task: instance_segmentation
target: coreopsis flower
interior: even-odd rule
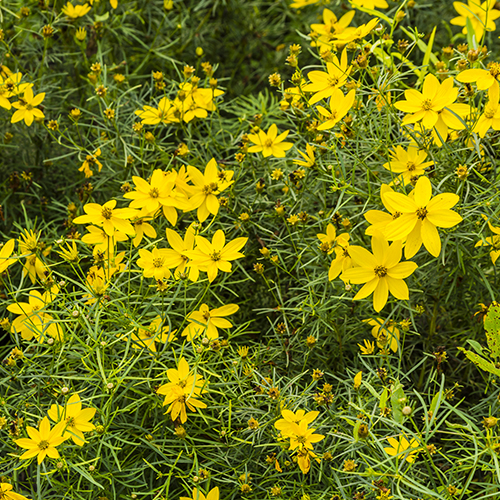
[[[457,81],[464,83],[476,83],[478,90],[484,90],[489,89],[496,81],[497,85],[500,80],[500,63],[496,62],[488,63],[488,69],[470,69],[460,72],[456,77]]]
[[[171,419],[176,420],[179,416],[181,423],[185,423],[187,419],[186,407],[191,411],[195,412],[197,408],[202,409],[208,407],[205,403],[199,400],[202,394],[206,392],[204,388],[205,382],[202,377],[190,371],[188,364],[184,357],[179,360],[178,369],[167,369],[167,376],[169,383],[161,385],[158,389],[156,393],[166,396],[162,406],[170,405],[165,413],[170,413]]]
[[[319,414],[319,411],[306,412],[300,409],[295,412],[284,408],[281,412],[282,418],[275,422],[274,427],[280,431],[283,437],[288,437],[290,433],[294,428],[293,425],[303,422],[308,426],[310,424],[316,419]]]
[[[337,238],[336,230],[333,224],[328,224],[326,229],[326,233],[317,233],[317,237],[321,243],[320,249],[324,251],[329,254],[333,253]]]
[[[20,447],[27,450],[19,458],[23,460],[32,458],[36,456],[38,464],[42,463],[46,456],[56,459],[61,457],[56,447],[63,443],[67,438],[62,436],[66,423],[62,421],[57,424],[51,429],[50,423],[48,418],[44,417],[40,423],[38,430],[32,427],[28,426],[27,431],[30,438],[22,438],[13,441]]]
[[[0,79],[0,91],[5,98],[9,98],[14,96],[18,96],[22,94],[29,88],[33,87],[33,83],[21,83],[22,77],[21,71],[16,73],[9,73],[4,80],[1,76]],[[1,67],[5,69],[5,66]]]
[[[111,200],[102,205],[95,203],[88,203],[83,207],[86,214],[75,218],[73,222],[76,224],[94,224],[98,226],[102,226],[108,236],[113,237],[116,230],[129,235],[135,235],[134,228],[128,220],[126,220],[137,216],[137,211],[130,208],[116,208],[116,200]]]
[[[332,94],[329,104],[330,110],[328,110],[322,106],[317,107],[318,112],[322,115],[324,121],[316,128],[319,130],[327,130],[332,128],[345,117],[354,104],[355,94],[355,89],[349,91],[347,95],[343,94],[342,90],[336,89]]]
[[[292,148],[293,144],[289,142],[283,142],[289,133],[289,129],[278,135],[278,127],[273,123],[269,128],[266,134],[262,129],[256,134],[249,134],[248,139],[255,145],[248,147],[248,152],[262,152],[264,157],[274,156],[278,158],[282,158],[286,156],[286,151]]]
[[[27,126],[31,125],[36,117],[42,120],[45,116],[41,110],[36,107],[42,102],[45,96],[45,93],[40,93],[34,96],[32,88],[28,87],[24,92],[23,97],[18,99],[20,100],[11,104],[12,106],[18,110],[12,115],[11,123],[15,123],[24,120]]]
[[[500,227],[494,227],[488,220],[488,225],[490,229],[494,234],[495,236],[487,237],[483,240],[479,240],[475,245],[475,247],[483,246],[484,245],[488,245],[493,247],[491,251],[490,250],[490,255],[493,265],[495,265],[497,260],[500,255]]]
[[[325,45],[329,48],[329,43],[333,37],[346,31],[355,14],[354,10],[349,11],[343,15],[340,19],[328,8],[324,8],[322,14],[323,24],[311,24],[311,31],[320,35],[318,39],[311,42],[312,47]]]
[[[353,299],[360,300],[367,297],[373,293],[373,306],[377,312],[383,309],[387,302],[390,293],[399,300],[409,300],[409,291],[404,279],[411,275],[418,266],[413,262],[400,262],[402,255],[402,244],[400,240],[393,242],[390,246],[381,233],[377,233],[372,236],[372,253],[360,246],[349,246],[349,253],[353,261],[358,267],[353,267],[343,272],[341,279],[356,284],[364,284]]]
[[[5,500],[29,500],[28,498],[24,496],[13,491],[13,486],[9,483],[4,482],[0,482],[0,499]]]
[[[446,113],[443,116],[443,110],[453,104],[458,96],[458,88],[454,87],[453,77],[448,78],[441,83],[433,74],[429,74],[425,77],[422,92],[412,89],[405,90],[405,96],[406,100],[394,102],[394,106],[399,110],[409,114],[403,118],[402,124],[404,125],[421,121],[423,126],[428,129],[432,129],[436,124],[440,115],[445,121],[449,118]],[[456,121],[459,120],[451,113],[450,113],[453,118],[448,126],[455,128]]]
[[[87,2],[82,5],[78,5],[74,6],[69,1],[61,10],[66,16],[72,20],[74,20],[87,14],[91,9]]]
[[[362,8],[369,9],[373,10],[377,8],[386,8],[388,7],[388,3],[384,0],[350,0],[353,7],[356,8]]]
[[[192,341],[196,338],[202,335],[210,340],[216,340],[219,336],[218,328],[228,329],[233,327],[232,323],[225,319],[228,316],[234,314],[239,310],[239,306],[235,304],[229,304],[210,310],[207,304],[202,304],[199,310],[191,312],[186,318],[189,323],[187,327],[182,331],[182,336],[186,336],[189,341]]]
[[[146,222],[144,218],[136,219],[133,224],[135,232],[135,235],[133,239],[133,245],[137,248],[141,242],[145,234],[148,238],[157,238],[157,233],[153,226],[147,222]]]
[[[44,311],[45,307],[53,300],[54,296],[50,291],[43,294],[33,289],[29,294],[28,302],[17,302],[8,306],[7,310],[19,316],[12,322],[11,328],[11,332],[20,334],[23,339],[29,341],[34,337],[42,344],[48,335],[58,340],[62,340],[63,336],[63,332],[61,326],[53,321],[52,317]]]
[[[388,345],[393,352],[397,352],[400,335],[400,332],[392,320],[387,320],[385,321],[381,318],[369,318],[362,321],[373,327],[372,328],[372,336],[376,339],[378,347],[381,349],[386,348]]]
[[[244,257],[244,254],[239,252],[247,242],[248,238],[244,237],[239,237],[226,244],[225,233],[220,229],[215,232],[211,242],[207,239],[199,235],[195,237],[197,248],[189,255],[201,271],[206,272],[210,283],[213,282],[217,275],[219,270],[223,272],[231,272],[232,268],[231,261]]]
[[[57,404],[53,404],[47,413],[49,418],[56,423],[63,422],[65,429],[62,435],[67,439],[71,438],[75,444],[82,446],[85,442],[84,432],[90,432],[96,428],[90,421],[94,416],[96,412],[96,408],[83,408],[79,394],[73,394],[68,400],[64,407]]]
[[[462,33],[467,35],[467,18],[470,22],[475,34],[478,45],[483,37],[485,31],[493,31],[497,28],[494,22],[500,15],[500,11],[495,9],[495,0],[487,0],[481,3],[480,0],[468,0],[468,4],[456,1],[452,3],[459,16],[451,19],[450,23],[457,26],[463,26]]]
[[[379,22],[379,18],[374,18],[367,23],[363,24],[356,28],[352,30],[346,30],[342,33],[335,35],[334,39],[334,43],[339,44],[347,44],[352,42],[357,43],[361,42],[367,35],[369,35]]]
[[[362,355],[370,355],[374,353],[375,349],[375,344],[372,342],[366,339],[363,340],[363,345],[359,344],[360,343],[357,344],[360,349]]]
[[[190,189],[191,193],[189,200],[189,210],[197,209],[197,217],[200,222],[204,222],[210,214],[217,215],[220,205],[218,195],[234,183],[232,179],[234,172],[230,170],[219,171],[216,160],[213,157],[207,164],[203,174],[196,168],[192,166],[187,166],[187,173],[193,184]]]
[[[335,259],[331,263],[329,270],[328,277],[329,281],[332,281],[337,278],[340,274],[349,269],[354,265],[352,260],[349,254],[349,243],[350,235],[347,233],[342,233],[336,237],[334,250],[336,255]]]
[[[179,123],[179,118],[176,112],[177,109],[174,105],[172,101],[165,97],[163,97],[159,102],[157,108],[145,105],[142,110],[136,110],[135,114],[141,118],[143,125],[156,125],[160,123],[168,124],[171,123]]]
[[[425,173],[425,169],[434,164],[434,162],[432,161],[425,162],[427,155],[426,151],[418,149],[418,147],[414,145],[410,145],[406,151],[402,146],[395,146],[390,153],[391,158],[389,162],[385,163],[383,167],[392,172],[400,175],[396,178],[406,184],[410,184],[416,182],[417,178]],[[394,180],[391,184],[395,184]]]
[[[98,171],[101,172],[102,168],[102,163],[97,159],[101,154],[101,150],[99,147],[94,153],[86,155],[86,157],[82,165],[79,169],[79,171],[84,172],[86,178],[93,176],[93,171],[91,167],[97,166]]]
[[[179,86],[181,92],[185,93],[188,99],[191,99],[197,108],[208,111],[214,111],[217,109],[213,98],[223,95],[224,91],[214,88],[205,89],[199,87],[197,83],[193,84],[192,82],[182,82]],[[183,118],[186,122],[186,117]],[[205,112],[205,118],[207,115]]]
[[[415,459],[418,452],[415,448],[419,448],[419,444],[417,440],[413,439],[409,442],[405,435],[400,435],[399,440],[392,437],[388,438],[389,444],[392,446],[388,447],[383,447],[386,453],[391,456],[404,456],[406,461],[410,463],[413,463]]]
[[[314,166],[316,162],[315,156],[314,151],[315,153],[315,147],[309,144],[306,144],[306,154],[301,151],[297,149],[298,153],[303,157],[305,161],[301,160],[293,160],[293,163],[302,166],[310,168]]]
[[[326,436],[319,434],[314,434],[315,428],[308,428],[308,424],[305,420],[301,420],[298,424],[296,423],[291,424],[287,429],[287,437],[290,438],[290,445],[289,450],[294,451],[292,450],[298,449],[298,451],[313,450],[313,444],[322,440]]]
[[[441,193],[432,198],[432,185],[427,177],[420,177],[417,182],[410,196],[394,192],[386,192],[383,196],[391,205],[396,207],[402,215],[385,226],[384,235],[389,240],[402,240],[406,238],[405,253],[405,258],[411,258],[417,253],[423,243],[428,252],[435,257],[439,256],[441,249],[441,241],[436,227],[451,228],[459,223],[464,219],[458,214],[450,209],[460,201],[458,195],[451,193]]]
[[[206,496],[197,488],[193,488],[192,497],[180,497],[180,500],[219,500],[219,487],[215,487],[210,490]]]
[[[473,131],[477,133],[482,138],[485,136],[489,129],[500,130],[500,105],[499,85],[495,80],[488,90],[488,95],[489,99],[484,108],[483,112],[474,126]]]
[[[23,263],[23,277],[28,275],[33,285],[35,282],[37,277],[41,280],[45,279],[48,270],[38,256],[38,253],[42,248],[38,241],[40,237],[40,232],[36,233],[32,230],[25,229],[20,235],[19,244],[19,249],[22,257],[26,257]]]
[[[86,289],[90,292],[83,295],[81,299],[86,300],[85,304],[90,305],[94,304],[101,300],[105,294],[109,285],[109,277],[106,277],[104,268],[95,269],[95,268],[89,271],[86,277]]]
[[[157,352],[156,346],[155,342],[164,343],[174,341],[175,339],[174,335],[177,330],[169,331],[169,326],[164,324],[162,319],[158,314],[152,321],[148,327],[140,328],[131,334],[131,346],[135,349],[141,349],[146,348],[153,352]],[[120,339],[127,341],[128,339],[128,335],[123,335]]]
[[[76,246],[76,242],[74,240],[70,243],[66,241],[66,248],[65,248],[61,246],[61,251],[56,252],[63,258],[63,259],[69,262],[78,262],[79,258],[78,250]]]
[[[139,252],[140,257],[137,261],[137,265],[142,268],[144,277],[149,278],[153,278],[158,281],[170,277],[170,273],[169,268],[166,262],[167,252],[166,254],[166,249],[159,249],[155,247],[151,251],[144,249],[140,249]]]
[[[193,223],[188,227],[183,240],[180,235],[171,229],[167,228],[166,233],[167,239],[172,249],[166,249],[165,252],[166,264],[170,269],[175,268],[174,275],[176,278],[185,273],[190,280],[194,282],[198,280],[199,274],[199,270],[196,264],[189,257],[190,253],[194,250],[195,242],[196,230]]]
[[[340,61],[335,55],[332,62],[327,62],[327,72],[321,71],[310,71],[307,76],[311,83],[303,86],[303,90],[307,92],[314,92],[314,94],[310,99],[308,103],[312,105],[331,96],[333,101],[336,95],[335,91],[339,89],[345,84],[352,69],[348,64],[347,55],[347,51],[345,48],[342,53]]]
[[[10,258],[14,250],[15,244],[15,239],[10,239],[4,244],[0,248],[0,274],[4,272],[4,271],[18,259],[15,258]]]
[[[394,192],[390,186],[386,184],[382,184],[380,191],[381,200],[384,206],[389,213],[378,210],[370,210],[364,214],[365,219],[371,224],[364,233],[371,236],[376,232],[381,232],[383,233],[387,225],[394,220],[403,214],[399,211],[397,205],[392,203],[389,199],[385,197],[385,193],[390,192]]]
[[[115,230],[111,237],[103,230],[105,229],[94,226],[87,226],[86,229],[89,232],[81,238],[81,241],[87,244],[94,245],[93,251],[94,255],[99,252],[105,255],[113,255],[115,250],[115,246],[117,242],[127,241],[128,237],[125,233]],[[137,233],[137,229],[134,225],[134,228]]]

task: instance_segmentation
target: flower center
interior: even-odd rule
[[[46,440],[41,440],[43,441],[39,442],[38,446],[41,451],[46,450],[50,446],[48,441]]]
[[[328,80],[327,79],[329,85],[333,87],[337,86],[339,82],[339,79],[336,77],[329,77]]]
[[[203,314],[203,319],[204,317],[205,321],[208,321],[210,319],[210,315],[209,311],[205,311]]]
[[[423,207],[422,207],[418,209],[417,208],[416,214],[418,219],[423,220],[425,219],[428,213],[427,209]]]
[[[494,117],[495,113],[495,111],[491,109],[486,109],[484,113],[485,118],[490,119],[492,119]]]
[[[112,216],[112,209],[105,207],[102,210],[101,214],[103,218],[110,220]]]
[[[164,260],[163,258],[154,258],[152,262],[153,262],[153,266],[156,268],[161,268],[163,266]]]
[[[154,187],[149,192],[149,196],[153,198],[158,198],[159,196],[159,192],[158,188]]]
[[[76,425],[75,418],[73,417],[67,417],[66,420],[67,425],[70,427],[75,427]]]
[[[297,436],[297,441],[301,444],[305,444],[307,441],[307,439],[303,436]]]
[[[432,108],[432,101],[429,99],[425,99],[422,103],[422,107],[423,109],[428,111],[429,110]]]
[[[407,162],[407,170],[411,172],[413,172],[417,168],[415,163],[411,161]]]
[[[331,120],[336,120],[337,116],[337,110],[333,110],[330,115],[329,118]]]
[[[376,266],[374,270],[375,274],[380,278],[382,278],[386,276],[387,274],[387,268],[384,266]]]
[[[269,148],[272,147],[273,143],[272,139],[267,138],[264,143],[264,146]]]
[[[26,107],[27,110],[32,110],[33,108],[33,106],[31,104],[27,104]]]
[[[500,64],[498,63],[492,63],[489,69],[490,74],[495,78],[497,78],[500,74]]]
[[[210,253],[210,258],[215,262],[220,261],[221,259],[221,252],[218,252],[214,251],[211,255]]]
[[[403,213],[397,211],[392,214],[393,220],[394,220],[400,217],[402,214]]]

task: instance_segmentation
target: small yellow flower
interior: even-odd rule
[[[62,12],[68,17],[72,20],[74,20],[87,14],[91,9],[87,2],[82,5],[73,6],[72,3],[68,2],[67,5],[62,8]]]
[[[27,88],[24,93],[23,98],[21,98],[16,102],[11,105],[18,110],[13,115],[11,119],[11,123],[15,123],[24,120],[27,126],[30,126],[33,122],[35,118],[39,119],[43,119],[45,116],[41,110],[36,107],[44,100],[45,93],[41,93],[35,96],[31,88]]]
[[[410,442],[404,435],[399,435],[399,441],[395,438],[392,437],[388,438],[389,444],[392,446],[383,448],[388,455],[401,457],[404,456],[406,461],[410,463],[413,463],[416,457],[417,452],[414,448],[419,448],[419,444],[417,440],[413,438]]]
[[[289,129],[278,135],[278,127],[273,123],[266,134],[262,129],[256,134],[249,134],[248,137],[251,142],[255,144],[255,145],[248,148],[248,152],[262,152],[264,157],[275,156],[275,157],[282,158],[286,156],[285,152],[293,147],[293,144],[288,142],[283,142],[289,133]]]

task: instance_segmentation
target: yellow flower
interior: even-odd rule
[[[96,408],[88,408],[82,409],[81,400],[79,394],[73,394],[69,399],[64,407],[57,404],[53,404],[47,413],[50,419],[55,422],[60,422],[64,423],[66,427],[63,434],[64,438],[71,438],[75,444],[82,446],[85,442],[84,432],[90,432],[96,428],[90,421],[94,416],[96,412]]]
[[[28,426],[27,431],[30,438],[22,438],[14,441],[18,446],[28,450],[20,456],[20,459],[29,459],[36,456],[38,464],[41,464],[46,456],[56,459],[60,457],[56,448],[68,438],[61,436],[66,424],[64,421],[58,423],[51,429],[49,419],[45,416],[40,423],[38,430],[32,427]]]
[[[377,8],[386,8],[388,7],[388,3],[384,0],[351,0],[351,3],[354,8],[359,8],[359,7],[373,10]]]
[[[82,165],[79,169],[79,171],[84,172],[86,178],[93,176],[93,171],[90,167],[96,165],[99,172],[102,170],[102,163],[97,159],[101,154],[100,147],[92,154],[86,155],[86,158]]]
[[[496,27],[494,20],[500,17],[500,11],[495,9],[495,0],[487,0],[482,3],[478,0],[468,0],[468,6],[464,3],[456,1],[452,4],[459,15],[451,20],[450,23],[457,26],[463,26],[462,34],[467,34],[467,19],[469,19],[475,34],[478,45],[483,37],[485,31],[494,31]]]
[[[298,451],[313,450],[313,444],[322,440],[326,436],[319,434],[314,434],[315,428],[308,428],[308,425],[306,421],[302,420],[299,424],[294,423],[289,426],[287,438],[288,436],[290,439],[290,445],[289,450],[294,451],[292,450],[298,449]]]
[[[43,294],[35,290],[31,290],[29,295],[28,302],[18,302],[7,307],[7,310],[19,316],[12,322],[11,328],[11,332],[20,334],[23,339],[29,341],[34,337],[42,344],[48,335],[62,341],[63,334],[61,326],[57,323],[53,323],[53,318],[42,310],[54,299],[53,295],[50,291]]]
[[[199,310],[191,312],[186,318],[189,323],[187,327],[182,331],[182,336],[187,336],[188,340],[191,341],[203,334],[210,340],[216,340],[219,336],[218,328],[231,328],[234,326],[224,317],[234,314],[239,310],[239,306],[235,304],[230,304],[210,310],[207,304],[202,304]]]
[[[423,150],[419,150],[416,145],[410,145],[406,151],[402,146],[397,146],[390,152],[391,160],[382,166],[394,173],[401,174],[397,179],[403,181],[403,184],[409,184],[416,181],[417,178],[425,173],[425,169],[434,164],[433,161],[424,162],[428,154]],[[394,180],[391,185],[396,183]]]
[[[146,348],[153,352],[157,352],[155,342],[165,343],[175,340],[174,335],[177,330],[169,331],[169,325],[161,326],[163,322],[160,316],[158,314],[153,320],[148,327],[138,329],[137,333],[132,333],[131,338],[132,341],[131,346],[135,349],[141,349]],[[122,335],[121,339],[126,341],[129,337],[126,335]]]
[[[343,272],[341,279],[348,280],[354,284],[366,283],[357,293],[353,300],[360,300],[367,297],[373,293],[373,304],[376,311],[380,311],[387,303],[389,292],[399,300],[409,300],[409,291],[404,279],[411,275],[418,266],[413,262],[400,262],[402,255],[402,244],[400,240],[393,242],[390,246],[380,232],[372,236],[372,253],[360,246],[349,246],[349,253],[354,262],[358,267],[354,267]]]
[[[274,156],[278,158],[282,158],[286,156],[285,152],[293,147],[293,144],[288,142],[283,142],[289,133],[289,129],[278,135],[278,127],[273,123],[269,128],[267,134],[263,130],[259,130],[258,134],[249,134],[248,139],[256,145],[248,147],[248,152],[262,152],[264,157]]]
[[[219,489],[220,488],[216,487],[212,489],[211,489],[207,495],[206,496],[197,488],[193,488],[193,490],[192,497],[180,497],[180,500],[219,500]]]
[[[357,390],[361,386],[362,378],[362,371],[360,371],[355,375],[354,380],[354,389]]]
[[[343,233],[336,237],[336,244],[334,250],[336,255],[335,259],[331,263],[328,276],[330,282],[337,278],[340,274],[349,269],[354,265],[351,258],[349,254],[349,243],[350,235],[347,233]]]
[[[306,144],[306,153],[304,153],[297,149],[298,153],[303,157],[305,161],[299,160],[293,160],[293,163],[299,165],[310,168],[314,166],[316,161],[315,159],[314,150],[315,152],[315,147],[310,145],[311,144]]]
[[[392,446],[383,448],[389,456],[404,456],[406,461],[410,463],[413,463],[415,459],[418,452],[414,449],[419,447],[419,442],[415,439],[408,441],[404,435],[400,435],[398,440],[392,437],[388,438],[389,444]]]
[[[366,229],[365,234],[372,236],[375,232],[379,231],[383,233],[388,224],[402,215],[402,213],[398,210],[397,205],[393,204],[389,199],[384,196],[387,192],[394,192],[390,186],[386,184],[382,184],[380,191],[381,199],[384,206],[388,211],[389,213],[378,210],[371,210],[365,213],[364,216],[371,225]]]
[[[126,234],[115,230],[111,237],[105,232],[103,228],[99,228],[94,226],[87,226],[86,228],[88,232],[81,239],[85,244],[95,245],[93,252],[95,256],[98,252],[106,255],[114,255],[115,245],[118,242],[127,241],[128,238]]]
[[[63,259],[68,261],[71,262],[78,262],[79,258],[78,251],[75,241],[73,240],[71,246],[69,242],[66,243],[66,248],[61,247],[61,251],[57,252]]]
[[[351,90],[346,96],[340,89],[335,89],[331,96],[329,106],[330,110],[325,109],[322,105],[317,107],[318,112],[323,116],[324,121],[316,128],[319,130],[327,130],[333,128],[336,124],[342,120],[352,107],[355,99],[355,89]]]
[[[379,18],[374,18],[367,23],[363,24],[356,28],[351,30],[346,30],[342,33],[339,34],[334,37],[334,42],[338,44],[347,44],[353,42],[358,43],[371,33],[371,32],[379,22]]]
[[[441,251],[441,241],[436,227],[451,228],[463,220],[461,216],[450,209],[458,203],[459,199],[458,195],[451,193],[442,193],[432,198],[432,185],[427,177],[420,177],[417,182],[410,196],[406,196],[400,193],[387,192],[383,195],[392,206],[397,206],[402,215],[391,222],[386,226],[384,234],[388,240],[401,240],[406,238],[405,253],[405,258],[411,258],[417,253],[423,243],[431,255],[438,257]]]
[[[245,256],[238,251],[246,244],[248,238],[244,237],[237,238],[226,244],[225,236],[223,231],[219,229],[215,233],[211,242],[201,236],[196,236],[196,240],[197,248],[189,256],[199,268],[202,272],[207,272],[209,281],[213,282],[217,275],[219,270],[223,272],[231,272],[232,266],[230,261],[238,259]]]
[[[357,344],[359,347],[362,355],[370,355],[374,353],[375,348],[375,344],[372,342],[366,339],[363,340],[364,345],[358,344]]]
[[[157,236],[156,230],[147,222],[142,218],[137,220],[133,222],[135,232],[135,236],[133,239],[133,243],[134,247],[138,247],[142,240],[144,236],[144,234],[150,238],[156,238]]]
[[[203,174],[196,168],[188,165],[187,172],[194,186],[190,187],[192,195],[189,200],[189,210],[197,209],[197,214],[199,222],[204,222],[210,214],[217,215],[220,205],[218,195],[234,183],[232,179],[234,172],[230,170],[219,171],[216,160],[213,157],[207,164]]]
[[[385,321],[381,318],[371,319],[364,319],[363,322],[365,322],[372,327],[372,335],[377,341],[378,347],[382,349],[388,345],[393,352],[397,352],[400,335],[400,331],[395,326],[393,320]]]
[[[450,108],[458,96],[458,88],[454,87],[453,77],[448,78],[442,83],[432,74],[428,74],[424,81],[422,92],[412,89],[405,90],[405,96],[406,100],[394,102],[394,106],[399,110],[409,114],[403,119],[402,124],[404,125],[421,121],[423,126],[428,129],[432,129],[437,123],[440,117],[450,128],[463,128],[463,124],[449,111],[444,108]]]
[[[321,42],[329,42],[335,35],[340,34],[349,29],[348,27],[352,20],[355,14],[354,10],[349,11],[339,19],[336,16],[330,9],[324,7],[322,15],[323,24],[314,24],[310,25],[312,32],[320,34],[319,43],[312,41],[311,46],[323,45]],[[350,28],[351,31],[354,31],[354,28]]]
[[[15,244],[15,239],[10,239],[4,244],[0,248],[0,273],[2,273],[11,265],[18,260],[15,258],[10,258],[14,250]]]
[[[176,420],[179,415],[181,423],[185,423],[187,420],[186,406],[191,411],[196,411],[196,407],[202,409],[208,407],[205,403],[197,399],[206,391],[203,388],[205,382],[203,378],[190,372],[188,364],[184,357],[179,360],[178,369],[168,369],[167,372],[169,383],[163,385],[158,388],[157,393],[166,396],[162,406],[170,405],[166,413],[170,413],[172,420]]]
[[[13,487],[11,484],[4,482],[0,482],[0,499],[5,500],[29,500],[28,498],[20,494],[16,493],[13,491]]]
[[[189,260],[189,255],[194,249],[196,230],[193,223],[187,229],[183,240],[179,234],[168,228],[166,230],[166,235],[169,243],[172,248],[165,250],[166,265],[171,269],[175,268],[174,276],[178,278],[184,273],[186,273],[189,279],[194,282],[198,280],[199,274],[199,270],[197,266],[194,262]]]
[[[492,246],[494,248],[490,251],[490,255],[493,265],[495,265],[497,260],[500,255],[500,227],[494,227],[488,220],[488,225],[491,230],[495,235],[490,237],[486,237],[483,243],[483,240],[479,240],[475,245],[476,248],[484,244]]]
[[[91,9],[91,8],[87,3],[80,5],[73,6],[72,3],[68,2],[67,5],[62,8],[62,12],[68,17],[72,20],[74,20],[87,14]]]
[[[165,124],[179,122],[178,114],[176,113],[177,109],[170,100],[164,97],[159,102],[157,108],[145,105],[142,110],[136,110],[135,114],[141,118],[143,125],[155,125],[161,123]]]
[[[129,235],[135,235],[134,228],[127,219],[137,216],[137,211],[129,208],[116,209],[116,200],[110,200],[102,206],[96,203],[88,203],[83,208],[87,215],[83,215],[75,218],[73,222],[76,224],[94,224],[98,226],[102,226],[108,236],[113,237],[116,230]]]
[[[166,262],[167,253],[166,249],[159,249],[155,247],[152,251],[144,249],[139,249],[139,254],[140,258],[137,261],[137,265],[142,268],[144,277],[149,278],[153,278],[158,281],[170,277],[170,273],[169,268]]]
[[[347,55],[347,50],[344,49],[341,56],[341,61],[335,55],[332,62],[327,62],[327,72],[321,71],[312,71],[307,74],[308,78],[312,83],[305,85],[302,89],[307,92],[315,92],[308,103],[312,105],[331,96],[333,101],[338,94],[334,92],[345,84],[352,69],[348,64]]]
[[[300,424],[300,422],[305,422],[306,426],[313,422],[319,414],[319,411],[306,412],[300,409],[295,412],[284,408],[281,412],[282,418],[275,422],[274,427],[280,431],[283,437],[288,437],[294,424]]]
[[[474,126],[473,132],[477,132],[482,139],[485,136],[489,129],[500,130],[500,121],[499,84],[495,80],[488,90],[488,95],[489,99],[485,106],[484,111]]]
[[[45,116],[41,110],[36,107],[44,100],[45,94],[44,92],[34,96],[32,88],[28,87],[24,92],[23,98],[21,98],[16,102],[11,105],[18,110],[13,115],[11,119],[11,123],[15,123],[24,120],[28,127],[32,124],[35,117],[43,119]]]
[[[475,82],[477,86],[478,90],[485,90],[490,88],[496,81],[497,84],[500,79],[500,63],[496,62],[488,63],[488,69],[469,69],[459,73],[456,77],[457,81],[464,83],[470,83]]]

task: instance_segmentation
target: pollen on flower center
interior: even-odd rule
[[[210,315],[209,311],[205,311],[203,314],[203,318],[207,321],[210,319]]]
[[[67,425],[70,427],[75,427],[76,424],[75,419],[74,417],[67,417],[66,420]]]
[[[398,218],[402,215],[402,213],[398,211],[397,211],[392,214],[393,220],[397,219]]]
[[[297,441],[302,444],[305,444],[307,441],[307,439],[303,436],[297,436]]]
[[[221,252],[213,252],[210,256],[213,261],[217,261],[221,260]]]
[[[48,441],[47,440],[43,440],[39,442],[38,446],[41,451],[46,450],[50,446]]]
[[[430,110],[432,107],[432,101],[429,99],[425,99],[422,103],[422,108],[425,110]]]
[[[495,113],[495,111],[491,109],[486,109],[484,113],[485,118],[490,119],[492,119],[494,117]]]
[[[27,110],[32,110],[33,108],[33,106],[31,104],[27,104],[26,107]]]
[[[386,277],[388,269],[384,266],[376,266],[374,270],[375,274],[380,278]]]
[[[500,64],[498,63],[492,63],[489,69],[490,74],[495,78],[497,78],[500,74]]]
[[[272,147],[273,143],[272,139],[269,139],[269,138],[265,140],[264,145],[264,146],[270,148],[268,147]]]
[[[416,214],[418,218],[418,219],[423,220],[425,219],[428,213],[427,209],[423,207],[417,209]]]
[[[329,119],[331,120],[335,120],[337,117],[337,110],[335,110],[331,112]]]
[[[154,258],[152,262],[153,262],[153,266],[157,268],[161,268],[163,266],[164,260],[163,258]]]
[[[151,198],[158,198],[159,196],[159,192],[158,188],[154,187],[148,193]]]
[[[101,215],[106,219],[111,219],[112,215],[112,211],[110,208],[104,207],[102,210]]]
[[[411,172],[415,171],[416,169],[417,168],[415,163],[411,161],[410,161],[408,162],[407,163],[407,170]]]
[[[329,77],[328,80],[328,84],[331,86],[337,86],[339,82],[339,79],[336,77]]]

